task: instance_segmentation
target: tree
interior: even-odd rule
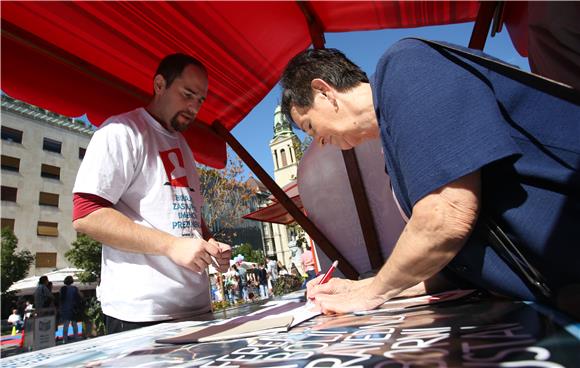
[[[233,252],[234,258],[238,255],[243,255],[246,262],[263,263],[265,262],[265,256],[262,250],[257,250],[252,248],[251,244],[246,243],[234,247]]]
[[[201,190],[204,200],[203,217],[208,227],[213,233],[214,238],[225,243],[231,243],[232,239],[236,236],[231,230],[239,227],[243,219],[241,217],[251,211],[251,202],[255,194],[248,184],[243,179],[244,166],[241,159],[230,150],[228,152],[228,163],[224,169],[218,170],[203,166],[199,168]]]
[[[293,142],[293,146],[296,156],[297,162],[298,160],[299,163],[302,158],[304,153],[313,141],[313,137],[306,135],[303,141],[295,140]]]
[[[8,228],[4,228],[1,232],[1,291],[3,295],[13,283],[24,278],[27,274],[35,258],[29,250],[24,249],[16,252],[18,240],[13,231]]]
[[[101,264],[102,244],[96,241],[84,234],[82,234],[71,244],[72,248],[65,253],[65,257],[76,267],[83,270],[82,272],[77,275],[80,282],[95,282],[100,278],[101,270]]]
[[[16,252],[18,240],[11,229],[7,228],[1,229],[1,262],[0,266],[1,274],[1,312],[2,318],[6,318],[10,312],[16,300],[15,293],[7,291],[12,284],[26,276],[35,257],[26,249]]]

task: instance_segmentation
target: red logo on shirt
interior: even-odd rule
[[[160,157],[163,163],[168,180],[164,185],[169,185],[173,187],[186,187],[193,191],[193,189],[189,185],[187,177],[187,172],[184,166],[184,162],[182,154],[179,148],[175,148],[167,151],[159,151]]]

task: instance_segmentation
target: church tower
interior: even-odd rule
[[[293,130],[290,122],[285,118],[281,112],[281,107],[278,105],[275,110],[274,115],[274,135],[269,145],[271,150],[274,164],[274,180],[282,188],[286,185],[295,180],[297,176],[298,164],[296,149],[299,149],[301,142]],[[280,260],[289,267],[294,262],[293,255],[296,251],[295,249],[289,249],[288,244],[297,234],[289,234],[288,226],[272,223],[272,236],[274,241],[275,247],[271,255],[276,255],[277,259]],[[296,243],[291,241],[291,245]]]
[[[296,179],[298,166],[296,148],[300,146],[300,141],[296,134],[292,131],[291,123],[282,115],[280,106],[278,105],[275,110],[274,115],[274,135],[270,143],[271,150],[274,164],[274,178],[277,184],[282,187]]]

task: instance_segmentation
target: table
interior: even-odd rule
[[[258,337],[210,343],[178,345],[156,344],[155,339],[172,336],[192,326],[215,323],[215,321],[186,321],[162,324],[60,346],[3,359],[2,367],[45,366],[74,367],[80,366],[117,367],[279,367],[435,367],[497,367],[508,362],[510,367],[580,367],[580,325],[549,309],[536,304],[500,299],[479,292],[462,299],[445,303],[411,308],[401,311],[383,312],[367,315],[320,316],[302,324],[285,333],[266,334]],[[260,309],[261,305],[248,305],[226,313],[216,313],[203,318],[220,318],[244,315]]]

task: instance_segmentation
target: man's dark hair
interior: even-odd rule
[[[66,276],[64,280],[64,284],[68,286],[69,285],[73,284],[74,280],[72,276],[68,275],[69,276]]]
[[[166,56],[160,63],[154,75],[162,75],[166,82],[166,87],[169,87],[175,79],[181,75],[186,66],[191,65],[197,66],[201,68],[206,74],[207,72],[205,66],[197,59],[189,55],[179,53]]]
[[[282,75],[280,83],[283,90],[282,94],[281,109],[282,113],[289,121],[293,122],[290,115],[290,109],[292,106],[303,107],[310,107],[313,102],[313,97],[311,89],[311,81],[317,78],[322,79],[339,91],[343,92],[353,88],[362,83],[369,83],[369,79],[364,71],[350,60],[340,50],[329,48],[331,49],[308,49],[298,54],[291,59]]]
[[[41,276],[39,279],[38,283],[41,284],[47,284],[48,282],[48,277],[46,276]]]

